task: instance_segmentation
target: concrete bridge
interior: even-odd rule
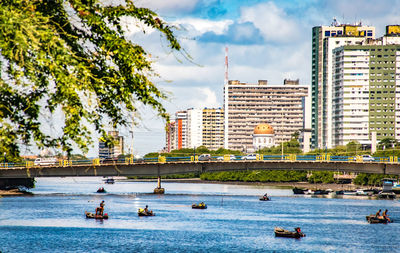
[[[236,160],[232,161],[184,161],[162,162],[152,162],[138,163],[132,162],[101,164],[74,164],[27,167],[13,167],[0,169],[0,178],[24,178],[47,177],[65,177],[88,176],[160,176],[174,174],[213,172],[226,171],[249,170],[295,170],[318,171],[350,172],[361,173],[372,173],[394,175],[400,175],[400,163],[394,162],[371,162],[349,161],[334,161],[330,160],[326,161],[276,160],[272,161],[268,160],[257,160],[251,161]]]

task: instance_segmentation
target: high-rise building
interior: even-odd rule
[[[202,145],[203,120],[203,113],[201,109],[189,108],[191,109],[187,109],[188,121],[187,126],[188,124],[188,133],[187,131],[188,136],[187,141],[188,139],[188,143],[187,147],[189,148],[193,148],[198,147]]]
[[[375,28],[368,26],[362,26],[361,23],[355,25],[339,24],[335,19],[331,26],[321,26],[313,27],[312,32],[312,79],[311,83],[312,95],[312,114],[311,118],[312,122],[312,137],[311,141],[314,148],[331,148],[333,131],[332,124],[332,100],[333,96],[332,81],[332,73],[333,69],[332,62],[332,50],[343,45],[355,45],[363,43],[365,40],[375,38]]]
[[[170,152],[175,149],[176,149],[176,136],[175,121],[171,121],[170,123],[167,123],[166,128],[166,145],[165,150],[166,152]]]
[[[224,147],[224,113],[223,109],[219,108],[206,108],[202,110],[202,145],[212,150],[216,150]]]
[[[176,146],[175,144],[176,149],[188,148],[188,115],[187,111],[177,111],[175,115],[175,127],[176,135],[175,133],[176,139]]]
[[[376,40],[373,39],[364,41],[361,45],[345,45],[333,50],[334,57],[333,60],[334,71],[333,76],[333,119],[332,123],[333,127],[333,143],[335,146],[340,145],[345,145],[352,141],[356,141],[364,145],[371,145],[372,135],[376,135],[377,141],[387,138],[393,138],[400,141],[400,26],[387,26],[386,31],[386,35]]]
[[[278,144],[290,140],[293,133],[303,129],[304,112],[303,108],[304,100],[308,93],[308,85],[299,85],[297,81],[286,80],[284,85],[269,85],[266,80],[259,80],[257,84],[242,83],[236,80],[231,80],[224,86],[225,98],[224,105],[228,110],[225,114],[228,133],[225,133],[225,138],[228,138],[228,148],[248,152],[253,151],[253,130],[259,124],[263,123],[271,125],[275,132],[275,143]]]
[[[124,138],[123,136],[119,136],[119,132],[117,131],[109,131],[108,134],[114,138],[115,142],[113,147],[107,147],[104,142],[99,141],[99,158],[103,159],[104,158],[115,158],[122,154],[124,154]]]

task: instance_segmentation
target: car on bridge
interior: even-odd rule
[[[211,159],[211,155],[209,154],[202,154],[198,156],[198,161],[210,161]]]
[[[257,154],[249,154],[247,155],[242,157],[241,159],[244,160],[257,160]]]
[[[375,161],[375,158],[370,155],[362,155],[360,159],[362,159],[363,162],[370,162]],[[352,160],[357,161],[357,156]]]
[[[215,159],[218,161],[224,161],[224,156],[220,156]],[[230,160],[236,160],[236,156],[234,155],[230,155],[229,158],[230,156]]]

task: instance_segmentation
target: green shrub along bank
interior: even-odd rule
[[[311,175],[308,178],[308,182],[311,183],[335,183],[334,177],[334,173],[329,171],[313,171]]]
[[[353,181],[354,184],[364,186],[382,186],[382,179],[385,178],[393,178],[398,179],[398,177],[386,175],[378,174],[373,174],[359,173]]]
[[[219,172],[207,172],[200,175],[200,180],[219,181],[232,181],[255,182],[292,182],[307,181],[307,171],[290,171],[270,170],[272,171],[265,170],[259,171],[261,170],[247,170],[245,171]]]

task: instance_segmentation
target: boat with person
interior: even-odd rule
[[[105,191],[104,187],[100,187],[99,189],[98,187],[97,193],[106,193],[106,189]]]
[[[109,217],[107,213],[103,214],[104,215],[94,214],[96,213],[86,212],[85,210],[85,214],[86,218],[93,219],[108,219]]]
[[[155,212],[154,214],[152,210],[149,211],[148,208],[147,204],[145,208],[139,208],[138,211],[138,216],[155,216]]]
[[[300,227],[296,227],[294,231],[285,230],[285,229],[279,227],[275,227],[274,230],[275,236],[278,237],[295,238],[305,237],[306,236],[303,232],[302,234]]]
[[[198,204],[192,204],[192,209],[207,209],[207,205],[203,202],[202,202]]]
[[[393,220],[389,220],[384,217],[381,216],[377,217],[375,217],[377,216],[372,214],[367,216],[366,217],[366,221],[367,219],[368,223],[372,224],[376,224],[381,223],[385,224],[393,222]]]

